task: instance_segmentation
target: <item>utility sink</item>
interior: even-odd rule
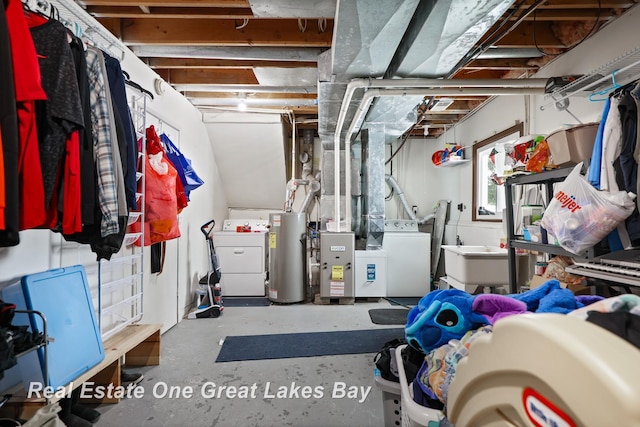
[[[445,271],[448,276],[463,284],[490,286],[502,286],[509,284],[508,265],[508,251],[497,246],[470,246],[442,245],[445,252]]]

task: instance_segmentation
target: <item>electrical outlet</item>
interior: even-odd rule
[[[461,213],[464,209],[464,207],[463,203],[459,203],[457,206],[458,209]]]

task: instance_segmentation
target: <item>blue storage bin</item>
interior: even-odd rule
[[[91,294],[83,265],[74,266],[51,270],[22,277],[20,287],[25,307],[30,310],[37,310],[44,314],[47,322],[47,335],[55,340],[48,344],[48,384],[55,388],[66,385],[99,363],[104,359],[104,351],[99,328],[95,315]],[[44,352],[42,347],[39,351],[40,373],[22,381],[42,381],[44,373]],[[43,321],[38,315],[28,315],[32,330],[43,332]],[[15,288],[10,291],[2,294],[12,294],[12,299],[20,299]]]

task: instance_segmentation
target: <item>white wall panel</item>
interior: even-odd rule
[[[223,112],[216,114],[207,114],[205,118],[207,131],[220,172],[228,203],[231,208],[267,209],[283,209],[286,189],[286,185],[283,128],[279,115]]]

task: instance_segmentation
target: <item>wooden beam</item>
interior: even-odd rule
[[[553,22],[535,22],[535,44],[534,41],[534,29],[533,22],[524,22],[519,25],[511,32],[494,44],[499,47],[514,47],[512,48],[532,47],[536,45],[541,48],[567,48],[554,34],[552,27]]]
[[[265,106],[257,105],[252,105],[248,107],[249,111],[261,110],[266,112],[268,111],[279,112],[285,110],[291,110],[296,116],[303,115],[308,115],[317,116],[318,112],[317,107],[309,106],[303,106],[299,107],[295,106],[282,107],[269,105]],[[226,106],[208,106],[198,105],[195,107],[204,112],[209,112],[217,110],[237,109],[235,104],[231,104]],[[310,125],[309,128],[317,129],[317,124],[313,125]]]
[[[255,93],[246,95],[247,99],[317,99],[317,94],[300,93]],[[238,94],[229,92],[211,92],[197,91],[193,92],[189,91],[183,91],[184,95],[189,98],[206,98],[229,99],[238,100]]]
[[[159,45],[179,45],[202,46],[210,45],[221,46],[255,46],[330,47],[332,40],[333,22],[328,21],[326,30],[322,33],[312,28],[304,32],[300,32],[297,19],[251,19],[247,25],[240,30],[235,28],[243,23],[236,20],[188,19],[145,19],[137,20],[124,18],[122,26],[122,38],[125,43],[132,45],[154,44]]]
[[[159,75],[170,84],[186,84],[190,83],[197,84],[236,84],[240,85],[255,84],[259,84],[252,70],[217,70],[155,70]]]
[[[473,70],[469,70],[462,68],[455,73],[454,78],[459,79],[496,79],[501,78],[505,71],[487,69]]]
[[[528,65],[527,63],[530,59],[477,59],[464,66],[465,69],[470,70],[475,70],[488,69],[508,71],[509,70],[537,70],[539,67]]]
[[[137,7],[141,5],[151,7],[155,6],[172,7],[213,7],[226,8],[230,7],[235,8],[250,8],[249,0],[218,0],[214,1],[202,0],[82,0],[81,3],[85,6],[133,6]]]
[[[317,62],[301,62],[279,61],[235,60],[214,59],[180,58],[149,58],[145,61],[150,68],[177,69],[190,69],[194,68],[203,69],[246,69],[256,67],[277,67],[282,68],[317,67]]]
[[[543,9],[598,9],[598,0],[548,0],[537,7],[538,10]],[[602,0],[600,4],[602,9],[613,8],[628,8],[634,5],[638,1],[630,0]],[[525,9],[531,5],[535,0],[528,0],[526,5],[522,6],[521,9]]]
[[[192,19],[203,18],[214,19],[237,19],[252,18],[253,14],[251,8],[224,8],[202,7],[195,8],[179,7],[153,7],[143,6],[148,8],[149,14],[144,13],[139,7],[133,6],[91,6],[86,9],[89,14],[97,18],[113,17],[122,18],[144,18],[148,19],[155,18],[169,18]]]
[[[547,9],[537,10],[535,14],[533,13],[529,14],[523,21],[558,21],[577,20],[594,21],[597,19],[605,21],[618,16],[610,9],[605,9],[601,11],[599,15],[596,7],[591,9]],[[516,20],[518,15],[511,17],[511,20]]]

